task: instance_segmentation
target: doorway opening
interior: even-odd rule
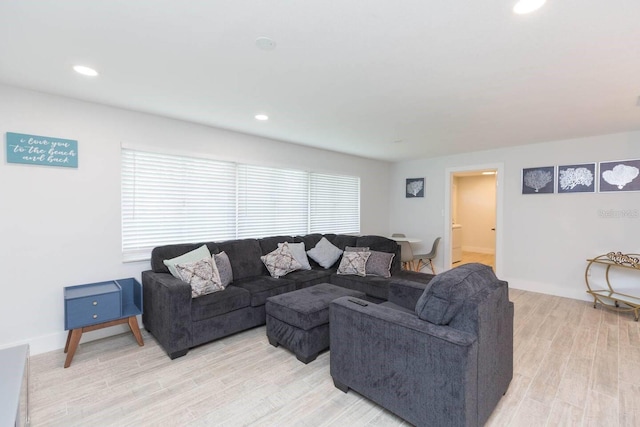
[[[497,163],[492,165],[481,165],[447,170],[447,182],[445,210],[445,236],[448,235],[445,246],[445,267],[452,268],[466,263],[477,262],[492,266],[497,275],[501,268],[501,251],[502,189],[502,165]]]

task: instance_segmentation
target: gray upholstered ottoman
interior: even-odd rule
[[[364,298],[364,293],[326,283],[322,283],[314,286],[271,297],[266,300],[266,329],[269,343],[276,347],[280,344],[294,353],[299,360],[306,364],[312,361],[317,357],[319,352],[329,348],[329,305],[335,299],[345,296]]]

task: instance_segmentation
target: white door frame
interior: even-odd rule
[[[445,196],[444,213],[444,246],[443,250],[444,260],[444,267],[446,271],[451,268],[452,251],[451,238],[452,223],[451,212],[451,200],[452,182],[454,173],[491,169],[497,171],[496,182],[496,223],[495,240],[496,244],[495,261],[495,272],[498,277],[502,277],[503,253],[503,205],[504,199],[503,195],[504,183],[504,163],[491,163],[489,164],[472,165],[445,169]]]

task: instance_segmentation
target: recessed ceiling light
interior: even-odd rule
[[[513,6],[513,12],[517,14],[527,14],[533,12],[541,7],[545,4],[546,0],[520,0]]]
[[[254,116],[256,120],[262,121],[266,121],[270,118],[267,115],[263,114],[258,114]]]
[[[494,175],[497,173],[494,171],[486,171],[482,172],[482,175]]]
[[[274,50],[276,46],[276,42],[271,39],[267,37],[258,37],[255,42],[257,47],[263,50]]]
[[[84,66],[80,65],[76,65],[72,68],[78,73],[86,76],[90,76],[93,77],[98,76],[98,72],[96,70],[89,67]]]

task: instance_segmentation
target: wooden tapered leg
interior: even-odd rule
[[[138,325],[137,318],[136,316],[132,316],[128,318],[128,323],[131,330],[139,345],[139,346],[143,346],[144,344],[142,336]]]
[[[64,348],[67,352],[67,356],[65,361],[64,368],[68,368],[70,365],[81,338],[83,331],[81,327],[77,329],[73,329],[68,337],[68,346]]]
[[[70,341],[72,333],[72,330],[69,330],[66,342],[64,349],[64,353],[67,353],[69,346]]]

